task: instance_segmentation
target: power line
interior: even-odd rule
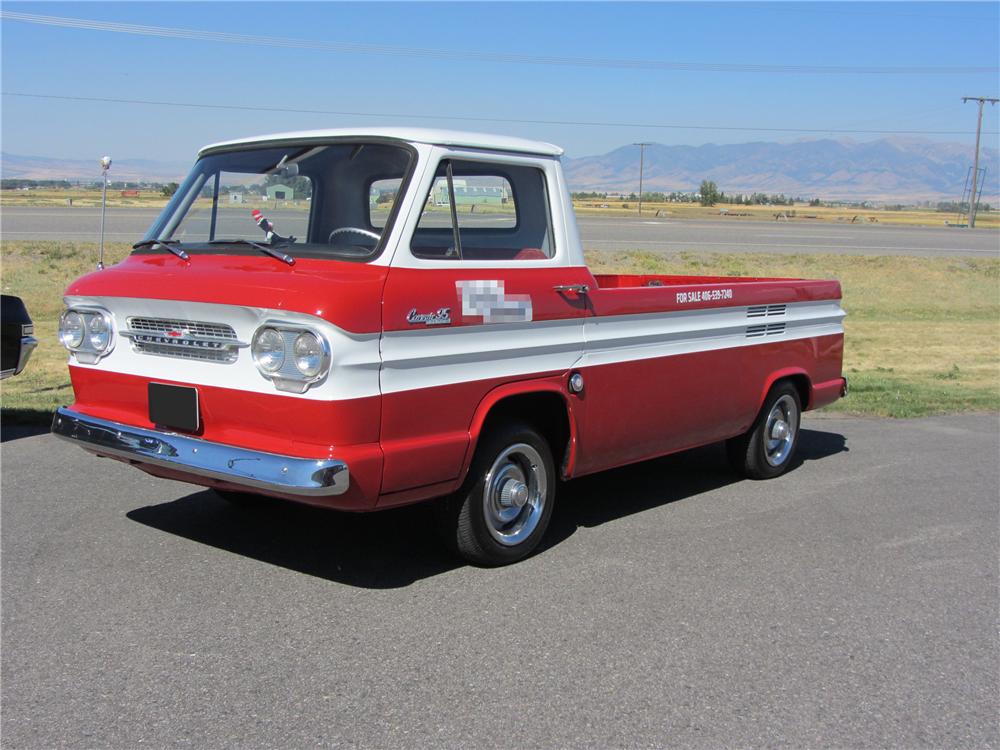
[[[528,55],[485,51],[421,48],[263,36],[52,16],[4,10],[0,12],[1,19],[47,26],[176,39],[321,51],[345,54],[361,54],[502,63],[599,68],[636,69],[689,72],[848,75],[962,75],[1000,72],[998,66],[833,66],[687,62],[652,60]]]
[[[336,110],[304,109],[290,107],[239,105],[102,97],[73,96],[3,91],[0,95],[4,96],[51,100],[111,103],[188,108],[245,111],[386,118],[403,118],[427,120],[570,126],[646,128],[653,129],[791,133],[796,134],[852,134],[875,135],[972,135],[973,131],[945,130],[865,130],[857,129],[746,127],[696,124],[680,124],[528,119],[436,114],[415,114],[411,112],[367,112]],[[1000,134],[996,131],[987,131],[988,136]]]

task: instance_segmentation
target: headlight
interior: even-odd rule
[[[330,365],[330,348],[326,339],[312,327],[271,319],[258,328],[252,339],[251,352],[261,374],[272,382],[278,390],[295,393],[303,393],[312,385],[320,381],[327,375]]]
[[[280,332],[273,328],[265,328],[258,331],[254,338],[252,345],[252,354],[258,366],[262,370],[267,373],[273,374],[281,369],[285,361],[284,347],[285,349],[284,338]]]
[[[103,308],[91,306],[74,306],[65,311],[60,318],[58,335],[61,342],[71,353],[77,362],[84,364],[94,364],[114,348],[114,334],[111,314]]]
[[[305,331],[297,336],[293,346],[295,366],[306,377],[314,377],[321,372],[324,360],[324,348],[318,337],[311,332]]]
[[[86,316],[85,322],[91,346],[98,352],[103,352],[107,347],[110,342],[111,334],[111,330],[105,317],[99,313],[94,313]]]
[[[63,345],[68,349],[73,350],[79,348],[83,343],[85,331],[83,319],[79,312],[72,310],[65,311],[60,319],[59,330],[59,338]]]

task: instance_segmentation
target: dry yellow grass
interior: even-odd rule
[[[794,223],[854,223],[942,227],[948,222],[953,224],[960,219],[953,213],[946,213],[928,209],[918,209],[899,211],[876,209],[813,207],[803,204],[792,206],[741,206],[722,204],[711,207],[704,207],[697,203],[659,203],[643,202],[643,216],[682,219],[692,219],[731,222],[760,221],[788,221]],[[638,216],[638,206],[636,201],[605,200],[574,200],[574,208],[580,215]],[[1000,211],[983,212],[977,216],[977,228],[1000,228]],[[609,208],[599,208],[604,203]]]

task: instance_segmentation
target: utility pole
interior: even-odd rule
[[[977,196],[978,168],[980,144],[980,140],[984,103],[988,102],[995,106],[998,102],[998,98],[978,97],[962,97],[963,103],[970,101],[978,101],[978,119],[976,141],[974,159],[974,164],[972,174],[972,189],[970,197],[970,202],[967,225],[969,229],[974,228],[978,201]]]
[[[640,166],[639,187],[638,210],[639,215],[641,216],[642,208],[643,181],[644,161],[644,148],[647,146],[653,144],[647,142],[646,142],[632,144],[640,147]]]

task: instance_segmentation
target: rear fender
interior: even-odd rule
[[[786,367],[772,373],[765,382],[758,400],[758,412],[763,405],[768,393],[778,381],[791,378],[799,391],[803,412],[810,408],[813,398],[813,392],[812,381],[808,373],[802,367]]]

